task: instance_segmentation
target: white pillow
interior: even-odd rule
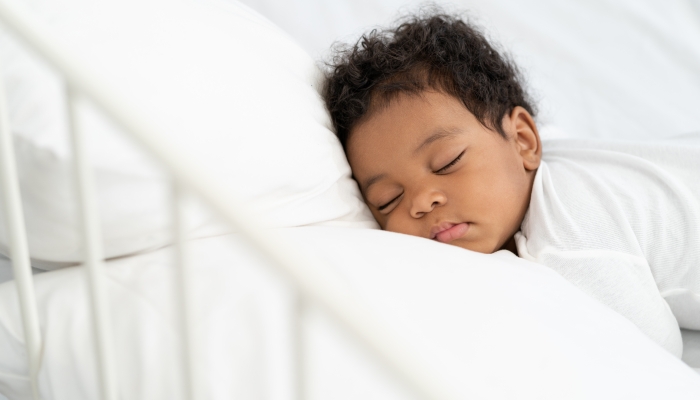
[[[136,0],[97,2],[86,0],[21,0],[19,5],[27,7],[56,42],[61,43],[77,60],[164,132],[168,142],[186,150],[192,160],[268,218],[270,225],[281,227],[321,224],[375,227],[375,223],[362,202],[341,149],[329,127],[329,119],[316,89],[320,74],[312,59],[285,34],[245,6],[233,2],[182,0]],[[51,69],[5,32],[0,37],[0,50],[18,161],[30,251],[35,264],[49,267],[81,260],[81,251],[65,118],[65,102],[62,83]],[[89,104],[80,103],[80,121],[87,134],[92,165],[95,169],[107,258],[160,247],[170,242],[168,202],[169,180],[145,155],[120,135],[119,130]],[[205,213],[199,213],[192,222],[193,236],[206,236],[220,231]],[[0,219],[0,251],[6,253],[7,233]]]
[[[463,399],[700,399],[700,375],[653,342],[626,319],[585,294],[548,268],[507,254],[485,255],[419,238],[379,230],[309,227],[285,229],[289,241],[300,249],[313,252],[328,266],[327,273],[350,290],[400,340]],[[293,390],[292,351],[293,291],[238,239],[229,236],[192,241],[189,250],[197,272],[192,282],[196,297],[195,320],[203,362],[197,367],[203,378],[204,399],[288,399]],[[177,303],[171,295],[175,277],[170,249],[109,261],[105,288],[112,307],[112,325],[120,399],[178,400],[183,397],[178,368],[180,364]],[[98,383],[84,271],[75,267],[38,275],[35,279],[44,347],[39,381],[42,399],[98,399]],[[414,398],[350,336],[314,306],[304,323],[309,399],[403,399]],[[23,335],[14,286],[8,283],[0,285],[0,393],[14,399],[29,398],[28,378]]]

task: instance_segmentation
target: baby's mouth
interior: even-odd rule
[[[469,223],[461,223],[457,224],[446,222],[433,227],[431,230],[431,238],[443,243],[448,243],[452,241],[465,235],[469,229],[470,225]]]

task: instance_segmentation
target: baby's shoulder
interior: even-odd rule
[[[700,180],[696,178],[700,165],[700,144],[695,148],[686,145],[570,140],[558,140],[544,143],[543,161],[536,175],[529,208],[521,228],[522,234],[530,240],[565,250],[582,250],[599,249],[623,252],[644,257],[649,254],[648,247],[669,240],[681,240],[677,244],[698,239],[700,222]]]

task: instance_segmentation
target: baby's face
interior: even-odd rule
[[[519,228],[528,206],[534,175],[540,161],[541,147],[535,124],[530,114],[521,107],[517,107],[503,119],[503,128],[508,136],[507,140],[495,132],[481,125],[459,100],[441,92],[429,91],[418,95],[400,95],[385,108],[376,112],[352,130],[347,145],[348,159],[366,202],[382,229],[423,237],[485,253],[491,253],[512,244],[512,237]]]

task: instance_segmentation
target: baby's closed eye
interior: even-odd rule
[[[398,202],[399,198],[403,195],[403,192],[398,195],[387,202],[386,202],[376,208],[380,211],[383,211],[393,204]],[[391,211],[392,210],[388,210],[387,212]]]
[[[462,158],[466,151],[467,150],[463,150],[458,156],[446,165],[439,169],[435,171],[433,171],[437,174],[442,174],[448,172],[450,168],[457,164]]]

